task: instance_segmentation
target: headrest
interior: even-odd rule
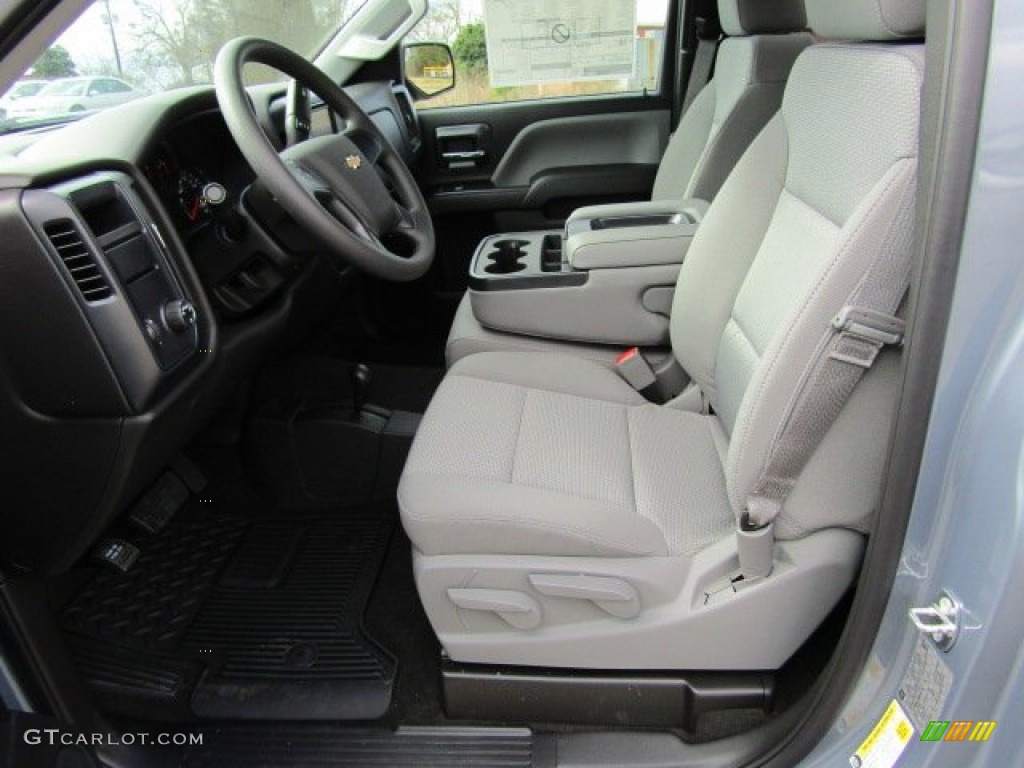
[[[806,21],[803,0],[717,0],[721,28],[729,36],[749,35],[801,31],[806,28]]]
[[[832,39],[863,40],[881,41],[923,37],[925,28],[925,16],[926,0],[805,0],[809,27],[817,36]]]

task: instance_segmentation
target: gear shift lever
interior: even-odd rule
[[[370,384],[372,380],[372,373],[369,367],[361,362],[352,366],[350,370],[350,381],[352,389],[353,409],[353,414],[358,417],[362,412],[369,393]]]

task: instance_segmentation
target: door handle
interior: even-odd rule
[[[442,159],[449,163],[456,162],[472,162],[477,163],[486,157],[486,152],[481,149],[470,151],[455,151],[443,152],[441,155]]]
[[[440,126],[435,129],[436,155],[438,162],[448,170],[471,169],[483,165],[488,156],[487,151],[490,146],[491,127],[485,123],[460,125]]]

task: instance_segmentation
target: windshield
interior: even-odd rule
[[[83,96],[73,104],[44,104],[34,97],[19,98],[0,113],[0,133],[67,120],[149,94],[212,82],[213,61],[222,45],[233,37],[252,35],[276,41],[308,57],[317,52],[339,27],[365,4],[366,0],[95,0],[22,77],[50,82],[36,96]],[[101,89],[85,94],[82,82],[66,79],[78,76],[115,77],[131,85],[131,89]],[[253,66],[245,72],[249,83],[269,82],[280,78],[280,74],[267,68]]]

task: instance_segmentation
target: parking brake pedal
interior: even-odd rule
[[[184,482],[175,473],[165,472],[158,480],[136,503],[130,512],[129,519],[136,525],[151,534],[157,533],[164,528],[188,497],[189,491]]]
[[[102,564],[109,566],[122,573],[127,573],[138,558],[140,554],[139,548],[127,540],[113,538],[102,541],[94,552],[93,559]]]

